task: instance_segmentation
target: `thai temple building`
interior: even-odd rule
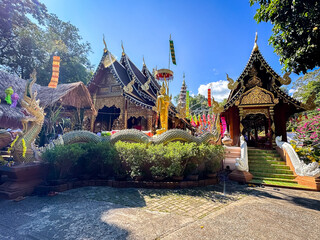
[[[307,110],[312,108],[314,104],[303,104],[288,95],[280,89],[281,86],[290,84],[291,80],[287,72],[282,78],[271,68],[262,55],[257,44],[257,34],[256,36],[255,43],[248,62],[243,71],[235,82],[227,76],[231,90],[227,102],[224,107],[224,111],[221,115],[225,117],[228,126],[230,135],[234,145],[240,145],[240,136],[244,134],[249,146],[264,148],[271,148],[275,146],[275,137],[280,135],[285,142],[287,140],[286,131],[286,123],[291,115],[295,113]],[[258,136],[258,132],[264,132],[264,136]]]
[[[155,107],[156,103],[157,95],[160,89],[160,85],[144,62],[141,70],[132,62],[125,52],[122,45],[122,56],[119,62],[105,46],[104,51],[100,62],[92,78],[87,86],[92,97],[95,108],[98,112],[97,116],[89,116],[90,122],[90,130],[94,132],[127,129],[136,129],[144,131],[149,131],[154,130],[158,120]],[[180,124],[181,120],[176,117],[177,111],[172,103],[169,108],[169,128],[174,128]]]

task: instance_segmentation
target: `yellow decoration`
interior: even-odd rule
[[[14,141],[13,141],[8,149],[8,153],[10,154],[12,149],[19,137],[18,135],[17,135]]]
[[[24,158],[27,150],[26,144],[24,139],[22,139],[22,144],[23,150],[22,155]]]
[[[164,85],[163,83],[160,89],[160,94],[157,98],[157,102],[156,106],[157,110],[157,114],[160,115],[161,129],[157,130],[157,134],[160,134],[168,130],[168,110],[170,102],[170,97],[167,95],[166,90]]]

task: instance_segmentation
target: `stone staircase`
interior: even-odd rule
[[[253,148],[248,148],[248,154],[249,170],[253,177],[253,179],[249,182],[255,184],[260,184],[274,186],[294,188],[298,188],[309,189],[309,187],[303,185],[299,185],[297,181],[295,180],[296,176],[294,174],[290,169],[290,167],[286,165],[285,161],[283,161],[279,155],[276,150],[265,150]]]

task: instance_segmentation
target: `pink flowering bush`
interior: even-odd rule
[[[291,143],[293,147],[298,154],[301,160],[303,160],[308,163],[309,162],[315,162],[315,161],[320,163],[320,108],[312,111],[307,112],[307,114],[301,116],[301,114],[290,119],[286,130],[292,130],[296,132],[295,140]],[[302,143],[302,146],[297,146],[297,142]]]

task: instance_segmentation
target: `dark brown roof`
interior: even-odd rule
[[[34,84],[32,90],[38,92],[37,99],[39,99],[41,107],[45,108],[59,101],[62,105],[71,107],[91,109],[95,113],[97,112],[94,108],[89,91],[86,87],[82,82],[75,82],[77,83],[63,84],[58,84],[57,88],[55,89],[50,88],[36,84]],[[0,71],[0,97],[1,101],[0,108],[0,127],[11,127],[9,123],[15,119],[16,123],[12,123],[12,125],[19,125],[20,118],[24,116],[21,111],[20,104],[17,105],[17,108],[10,108],[10,106],[6,104],[5,100],[5,89],[12,86],[14,92],[18,93],[20,99],[24,96],[25,86],[27,81],[16,76],[2,71]]]

